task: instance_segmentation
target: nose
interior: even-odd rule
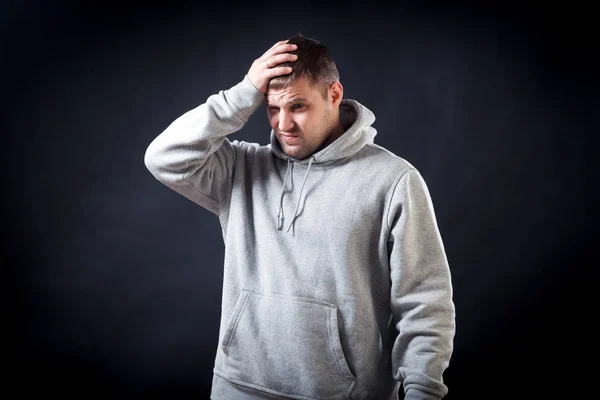
[[[292,129],[294,124],[292,119],[292,115],[289,113],[282,110],[279,113],[279,115],[278,128],[280,132],[288,132]]]

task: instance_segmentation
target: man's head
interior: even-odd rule
[[[269,121],[284,152],[291,157],[302,160],[325,147],[339,137],[344,132],[339,120],[339,106],[343,96],[343,90],[335,63],[326,47],[315,40],[299,35],[290,38],[288,43],[297,44],[297,49],[291,53],[298,55],[297,61],[281,63],[277,66],[291,66],[292,73],[276,77],[270,80],[266,94]]]
[[[299,35],[288,38],[288,44],[297,44],[297,49],[289,53],[298,55],[297,61],[287,62],[279,64],[280,67],[292,67],[292,73],[276,77],[270,80],[267,90],[274,89],[281,89],[287,86],[298,78],[303,77],[307,79],[310,83],[317,86],[322,92],[323,96],[326,96],[326,92],[332,83],[339,81],[339,74],[335,63],[326,46],[316,40]]]

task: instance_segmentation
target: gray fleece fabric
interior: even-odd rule
[[[206,102],[180,116],[148,145],[145,156],[146,167],[160,182],[219,217],[225,247],[221,321],[214,370],[211,400],[283,399],[397,399],[401,382],[408,400],[441,398],[448,392],[442,377],[452,355],[455,330],[455,313],[449,267],[426,182],[413,165],[374,143],[373,113],[355,100],[344,99],[341,105],[342,124],[347,128],[344,134],[327,147],[304,160],[291,159],[282,152],[272,130],[268,146],[232,139],[228,136],[240,130],[265,99],[246,75],[241,82],[208,98]]]

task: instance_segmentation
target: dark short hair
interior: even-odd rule
[[[288,43],[297,45],[297,49],[290,53],[298,55],[297,61],[291,62],[285,62],[278,65],[292,67],[293,71],[289,74],[276,77],[270,80],[268,87],[270,89],[280,89],[287,86],[298,78],[303,77],[307,79],[309,84],[319,86],[323,95],[326,96],[327,90],[333,82],[339,81],[339,73],[336,65],[327,47],[315,39],[304,36],[301,33],[288,38]]]

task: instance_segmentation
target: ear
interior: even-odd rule
[[[343,87],[339,81],[335,81],[337,82],[332,83],[329,89],[329,94],[328,92],[329,99],[335,107],[339,106],[343,98]]]

